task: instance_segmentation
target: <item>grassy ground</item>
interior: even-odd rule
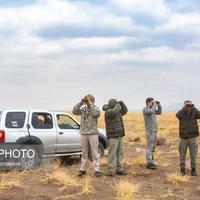
[[[83,179],[76,176],[80,166],[80,158],[75,156],[70,159],[67,163],[62,163],[58,159],[52,168],[40,168],[36,170],[19,172],[15,171],[0,173],[0,199],[18,199],[51,200],[72,199],[81,200],[85,199],[92,200],[110,200],[114,199],[121,200],[128,200],[135,199],[142,200],[179,199],[188,200],[199,199],[200,194],[199,177],[190,177],[190,158],[187,154],[187,175],[183,177],[179,175],[178,134],[178,121],[175,117],[175,113],[165,113],[157,117],[159,128],[157,145],[155,155],[155,161],[158,166],[158,170],[148,170],[145,166],[145,146],[146,142],[145,137],[143,117],[141,113],[131,112],[124,117],[124,121],[126,130],[126,135],[124,138],[124,150],[125,154],[124,163],[124,169],[129,174],[125,176],[121,176],[107,177],[107,156],[101,159],[101,168],[102,176],[98,178],[94,177],[92,163],[89,162],[87,174]],[[105,128],[103,112],[99,121],[99,128]],[[74,116],[79,120],[79,117]]]

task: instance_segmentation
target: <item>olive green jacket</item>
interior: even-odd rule
[[[75,105],[73,109],[73,114],[77,115],[81,115],[81,121],[80,130],[80,134],[84,135],[87,134],[97,134],[99,133],[98,128],[98,119],[100,116],[100,109],[96,106],[92,104],[91,103],[89,107],[87,106],[79,103]]]
[[[197,123],[197,119],[200,119],[200,111],[198,109],[194,108],[192,109],[190,113],[188,113],[184,107],[176,113],[176,116],[179,120],[179,137],[182,138],[187,138],[198,137],[199,135],[199,128]]]
[[[123,120],[122,116],[126,114],[128,111],[128,110],[125,104],[121,101],[118,103],[117,103],[113,109],[110,109],[108,104],[104,105],[102,109],[105,111],[105,116],[104,114],[106,126],[106,131],[107,139],[112,138],[121,137],[125,136],[125,132]]]

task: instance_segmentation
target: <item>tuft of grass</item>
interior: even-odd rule
[[[132,165],[134,166],[145,167],[146,165],[146,159],[145,154],[141,154],[143,155],[138,155],[138,156],[133,158],[132,161]]]
[[[61,165],[62,161],[60,158],[56,158],[55,163],[55,169],[59,169]]]
[[[156,142],[156,146],[162,146],[167,144],[167,139],[165,137],[159,136],[161,137],[158,137]]]
[[[51,182],[52,183],[60,186],[60,192],[66,191],[68,187],[78,187],[79,185],[79,184],[76,179],[70,176],[66,171],[62,171],[62,169],[56,169],[58,170],[51,172],[53,173],[47,172],[45,177],[41,182],[44,184],[50,183]]]
[[[169,193],[163,194],[161,196],[162,198],[166,198],[174,196],[172,195],[172,191],[169,187],[167,191]]]
[[[189,176],[181,176],[179,173],[175,172],[177,173],[172,173],[168,175],[167,174],[167,179],[170,183],[174,184],[183,183],[189,182],[190,178]]]
[[[133,168],[138,167],[145,167],[146,165],[146,158],[144,154],[140,154],[142,155],[139,155],[135,157],[125,157],[124,160],[124,164],[128,165],[126,166],[135,167]]]
[[[24,188],[24,185],[22,183],[22,179],[20,177],[19,173],[14,171],[13,172],[4,174],[1,174],[0,190],[0,193],[4,192],[3,191],[12,189],[13,187]]]
[[[128,136],[127,134],[126,141],[129,143],[139,143],[140,145],[141,141],[141,137],[140,136],[136,136],[136,137],[133,135],[129,134]]]
[[[138,191],[140,187],[140,184],[136,184],[132,182],[130,182],[127,180],[120,180],[118,184],[117,182],[115,185],[115,188],[114,189],[117,196],[116,200],[130,200],[134,199],[134,196]]]
[[[136,137],[132,140],[136,143],[140,143],[141,141],[141,137],[138,136]]]
[[[83,181],[83,185],[82,189],[81,194],[86,195],[87,195],[95,191],[93,187],[92,186],[91,182],[92,180],[90,176],[86,176],[86,177]]]

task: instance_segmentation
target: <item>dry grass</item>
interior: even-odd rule
[[[76,185],[76,186],[80,185],[82,186],[80,192],[73,194],[64,196],[56,197],[55,200],[68,199],[77,199],[75,198],[82,195],[86,196],[84,195],[88,195],[95,192],[95,190],[92,185],[92,179],[90,175],[88,175],[81,180],[80,178],[79,181],[76,182],[80,182],[80,179],[81,181],[82,182]]]
[[[1,180],[0,192],[4,191],[8,192],[14,187],[23,188],[23,177],[26,177],[30,176],[30,180],[37,179],[42,174],[42,178],[37,181],[46,185],[43,187],[51,187],[52,183],[58,186],[59,191],[55,197],[55,199],[95,199],[96,195],[99,195],[97,199],[101,199],[100,191],[113,197],[108,196],[108,199],[128,200],[131,199],[174,199],[183,199],[181,196],[185,190],[184,198],[189,200],[188,192],[191,192],[192,187],[188,189],[188,182],[193,185],[196,184],[196,178],[190,178],[190,176],[180,176],[179,173],[174,173],[174,171],[179,170],[179,163],[178,143],[179,139],[178,130],[178,121],[175,116],[175,113],[164,113],[160,116],[157,116],[158,124],[158,136],[155,154],[155,163],[158,164],[158,170],[152,171],[146,169],[146,164],[145,151],[146,141],[144,125],[144,120],[141,112],[129,112],[124,118],[124,122],[126,134],[124,138],[124,168],[129,174],[121,177],[115,176],[111,178],[107,176],[103,176],[97,179],[93,177],[94,170],[91,162],[88,163],[87,175],[82,178],[77,178],[77,173],[80,167],[80,163],[68,167],[62,167],[61,160],[57,159],[54,164],[53,167],[49,168],[49,163],[43,163],[44,165],[41,171],[35,171],[31,173],[26,171],[9,175],[2,173]],[[101,170],[102,173],[107,172],[108,157],[106,156],[100,160]],[[99,120],[99,127],[105,129],[104,117],[103,112]],[[188,153],[186,159],[186,165],[189,167],[190,156],[189,158]],[[80,117],[75,116],[80,122]],[[142,189],[139,188],[142,181]],[[27,190],[28,194],[32,190]],[[37,177],[33,175],[37,173]],[[134,182],[130,181],[134,178]],[[113,187],[113,179],[115,184]],[[114,188],[114,194],[112,192]],[[155,193],[152,192],[153,189]]]
[[[86,176],[86,177],[83,181],[81,194],[86,195],[87,195],[94,192],[95,191],[92,185],[92,180],[90,176]]]
[[[146,166],[146,162],[145,157],[144,155],[141,155],[133,158],[131,157],[125,157],[124,160],[124,164],[125,164],[129,167],[134,168],[138,167],[142,167]]]
[[[133,158],[132,161],[132,165],[136,167],[138,166],[141,167],[145,167],[146,165],[146,159],[145,154],[141,154],[143,155],[138,155],[138,156]]]
[[[124,164],[127,165],[128,170],[128,174],[131,175],[136,176],[140,174],[144,174],[142,175],[148,174],[148,172],[145,172],[141,169],[144,168],[145,170],[146,166],[146,161],[145,156],[146,155],[143,154],[139,155],[135,157],[125,157],[124,160]],[[140,168],[140,170],[137,169]]]
[[[156,146],[157,145],[158,146],[162,146],[167,144],[167,139],[165,137],[161,137],[161,136],[157,138]]]
[[[107,166],[108,164],[108,157],[104,157],[100,159],[100,166]]]
[[[167,179],[170,183],[175,184],[189,182],[190,178],[189,176],[182,176],[178,173],[172,173],[168,175],[167,178]]]
[[[22,178],[20,177],[20,173],[15,171],[8,173],[2,173],[1,176],[0,191],[1,194],[3,191],[12,189],[13,187],[24,188],[26,187],[22,184]]]
[[[67,190],[67,188],[72,187],[78,187],[80,185],[76,179],[69,175],[65,169],[63,171],[62,168],[58,168],[60,169],[57,169],[52,172],[46,172],[46,174],[42,181],[40,181],[44,184],[52,183],[60,186],[59,191],[62,192]]]
[[[116,192],[117,198],[115,199],[120,200],[130,200],[134,199],[134,196],[138,191],[140,187],[140,184],[136,184],[127,180],[120,180],[119,183],[116,183],[114,188],[115,194]]]

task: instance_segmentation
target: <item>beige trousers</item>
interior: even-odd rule
[[[94,134],[92,135],[81,135],[82,154],[82,158],[81,169],[79,170],[83,171],[86,171],[87,167],[88,160],[88,156],[89,148],[91,148],[93,160],[94,171],[99,171],[100,165],[99,163],[100,159],[98,155],[98,144],[99,146],[98,134]]]

